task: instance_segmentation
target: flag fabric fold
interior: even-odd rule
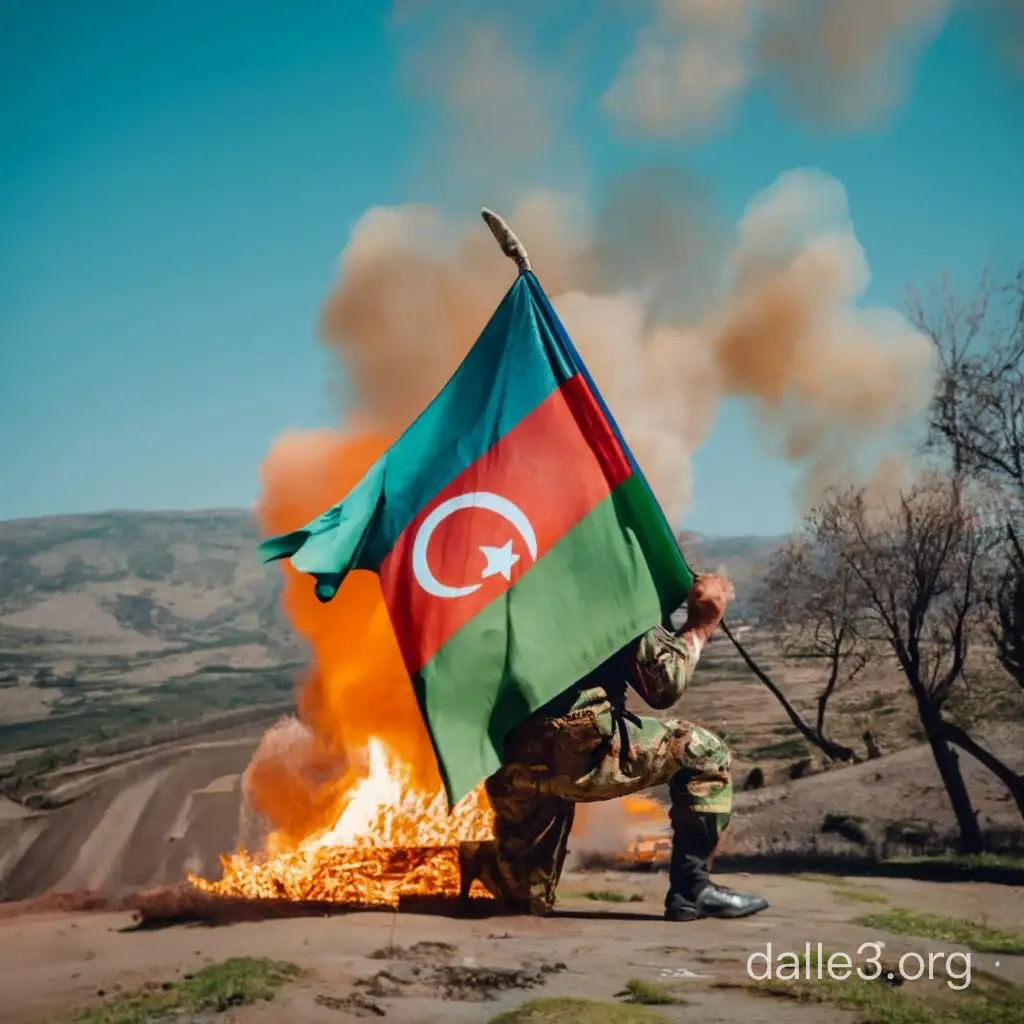
[[[683,602],[693,580],[669,525],[603,400],[533,273],[522,272],[445,388],[344,499],[303,528],[262,542],[263,561],[288,558],[296,569],[313,577],[318,598],[329,601],[353,569],[377,571],[396,637],[432,740],[449,803],[453,805],[499,767],[502,743],[508,731],[656,622],[663,621]]]

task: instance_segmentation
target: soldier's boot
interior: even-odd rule
[[[459,901],[468,904],[473,883],[477,882],[493,896],[498,897],[500,893],[496,880],[496,853],[494,841],[467,841],[460,843],[458,852],[460,879]]]
[[[459,900],[466,906],[470,901],[470,891],[474,882],[478,882],[495,899],[499,913],[518,915],[549,916],[553,911],[553,895],[547,892],[533,893],[528,897],[511,895],[504,883],[499,865],[496,844],[491,841],[461,842],[459,849],[460,886]]]
[[[665,904],[665,918],[670,921],[683,922],[706,918],[741,918],[757,913],[767,908],[768,904],[762,897],[737,893],[711,882],[709,863],[717,844],[720,830],[716,814],[690,814],[675,822],[669,878],[669,889]]]

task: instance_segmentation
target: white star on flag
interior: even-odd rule
[[[519,555],[515,554],[512,549],[514,541],[510,540],[500,547],[481,545],[480,550],[485,556],[487,563],[481,575],[481,579],[485,579],[491,576],[499,574],[503,576],[506,581],[510,581],[512,568],[519,559]]]

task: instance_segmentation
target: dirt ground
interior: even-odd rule
[[[3,966],[4,1024],[35,1024],[149,981],[167,981],[230,956],[262,956],[294,962],[307,973],[270,1003],[234,1010],[217,1019],[227,1024],[317,1024],[352,1019],[343,1001],[358,990],[397,1024],[483,1023],[493,1015],[537,996],[577,996],[611,1000],[630,978],[665,984],[688,1001],[686,1005],[658,1007],[668,1020],[726,1024],[852,1021],[856,1018],[828,1005],[801,1005],[785,1000],[766,1000],[721,983],[745,981],[747,957],[772,943],[774,954],[822,942],[826,950],[847,952],[858,964],[857,949],[864,941],[885,941],[885,960],[896,960],[903,951],[948,953],[963,947],[881,933],[854,921],[881,908],[842,894],[852,886],[888,900],[890,906],[986,921],[992,927],[1014,928],[1024,921],[1024,890],[983,884],[944,884],[881,879],[840,884],[774,876],[720,878],[734,888],[761,892],[772,904],[762,915],[740,921],[673,924],[660,919],[664,875],[573,873],[564,878],[557,915],[549,919],[513,918],[462,919],[385,911],[255,922],[213,927],[181,926],[139,932],[128,913],[32,913],[0,920],[0,962]],[[434,951],[448,964],[492,968],[564,964],[532,988],[497,992],[492,1000],[449,998],[424,986],[400,983],[409,963],[371,958],[375,950],[424,942],[450,944]],[[1024,957],[972,953],[972,967],[1024,985]],[[614,890],[637,899],[619,904],[599,904],[582,895],[592,890]]]

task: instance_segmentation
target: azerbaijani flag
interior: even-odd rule
[[[445,388],[340,503],[300,530],[265,540],[260,547],[264,562],[288,557],[295,568],[314,577],[317,597],[328,602],[353,568],[377,571],[393,627],[433,743],[450,807],[501,766],[502,743],[509,730],[680,606],[694,581],[667,521],[585,367],[536,278],[528,271],[522,272]]]

